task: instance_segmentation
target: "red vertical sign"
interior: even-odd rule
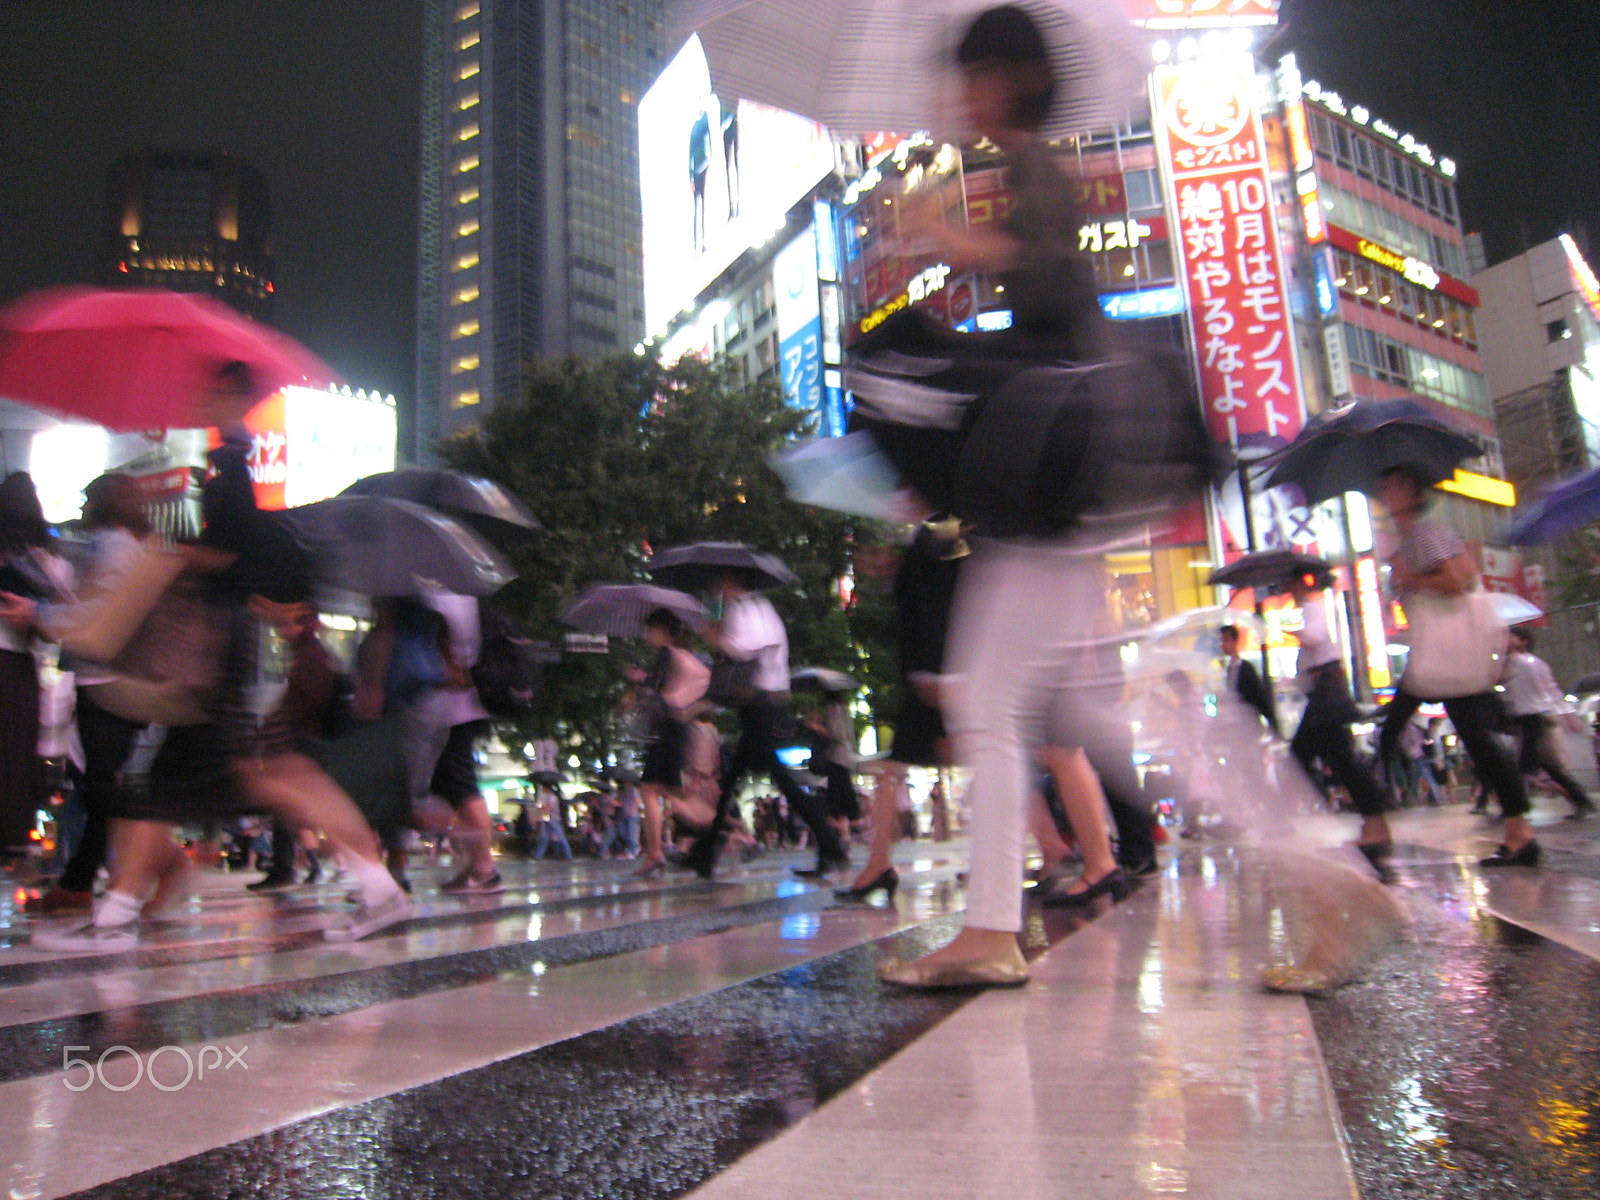
[[[1174,244],[1183,262],[1200,384],[1209,426],[1220,441],[1260,446],[1278,445],[1294,437],[1303,424],[1304,405],[1296,367],[1294,339],[1261,123],[1252,101],[1253,66],[1247,57],[1197,61],[1158,69],[1154,78],[1157,141],[1172,191],[1178,228]]]

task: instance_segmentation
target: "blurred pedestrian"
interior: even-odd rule
[[[1502,701],[1506,712],[1520,734],[1519,766],[1524,775],[1530,776],[1542,769],[1566,796],[1573,807],[1572,818],[1582,818],[1593,814],[1596,806],[1580,782],[1567,770],[1553,744],[1558,722],[1557,711],[1564,701],[1564,695],[1556,683],[1548,664],[1533,653],[1534,633],[1525,627],[1510,629],[1510,650],[1502,678],[1504,690]]]
[[[645,638],[657,651],[649,674],[639,682],[638,704],[648,715],[648,740],[641,766],[638,794],[643,808],[643,857],[636,872],[642,876],[661,872],[667,863],[663,846],[663,798],[672,804],[681,817],[687,817],[682,801],[691,720],[700,713],[710,676],[709,668],[687,648],[689,629],[675,613],[661,607],[646,615]]]

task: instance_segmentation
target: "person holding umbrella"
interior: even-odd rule
[[[1448,524],[1427,514],[1433,484],[1442,476],[1421,464],[1403,464],[1384,471],[1379,477],[1374,491],[1396,526],[1400,542],[1390,562],[1392,587],[1404,603],[1407,597],[1460,597],[1472,590],[1479,572],[1462,539]],[[1480,778],[1495,792],[1502,810],[1504,841],[1489,855],[1478,861],[1484,867],[1537,866],[1541,852],[1527,817],[1531,805],[1519,770],[1491,735],[1498,709],[1493,691],[1486,687],[1469,694],[1440,698]],[[1403,676],[1388,709],[1379,742],[1379,761],[1390,762],[1408,722],[1427,697],[1416,695]],[[1417,604],[1413,616],[1413,629],[1420,629],[1425,605]]]
[[[689,630],[684,621],[668,608],[656,608],[645,619],[645,639],[658,650],[650,675],[642,680],[652,708],[650,738],[640,770],[638,794],[643,807],[644,858],[636,870],[639,875],[658,874],[666,865],[662,836],[663,818],[662,796],[675,799],[681,794],[688,739],[688,722],[704,698],[710,675],[709,668],[687,649]]]
[[[738,705],[739,739],[722,775],[717,819],[699,835],[686,856],[686,864],[703,878],[711,878],[721,834],[733,828],[737,790],[747,773],[767,774],[812,834],[818,855],[816,869],[801,874],[821,876],[849,864],[848,856],[821,802],[804,789],[777,757],[789,696],[790,681],[787,632],[771,602],[752,588],[761,579],[748,568],[724,567],[716,573],[713,591],[722,604],[722,618],[707,629],[705,639],[733,661],[753,664],[750,694]]]
[[[1326,592],[1333,582],[1327,573],[1307,572],[1292,578],[1287,589],[1302,612],[1302,627],[1296,636],[1299,640],[1298,673],[1308,699],[1290,746],[1290,750],[1312,781],[1318,780],[1314,765],[1319,759],[1348,793],[1363,822],[1356,846],[1380,871],[1393,849],[1384,795],[1370,771],[1357,756],[1350,726],[1358,717],[1339,649],[1333,640],[1326,605]]]

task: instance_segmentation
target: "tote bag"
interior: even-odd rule
[[[1427,701],[1455,698],[1491,691],[1500,678],[1507,641],[1507,628],[1488,593],[1473,591],[1456,596],[1422,593],[1405,600],[1404,607],[1411,629],[1410,653],[1401,684],[1407,693]]]

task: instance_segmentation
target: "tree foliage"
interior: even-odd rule
[[[645,581],[649,554],[689,541],[740,541],[778,555],[801,577],[803,588],[771,596],[789,627],[792,663],[825,665],[876,678],[887,673],[888,661],[873,619],[865,622],[874,635],[863,645],[840,601],[836,581],[849,570],[856,537],[882,535],[873,523],[792,502],[767,457],[807,429],[808,415],[787,406],[771,384],[743,385],[725,367],[687,358],[671,368],[632,354],[601,358],[550,359],[536,364],[524,396],[495,406],[480,427],[443,443],[439,454],[449,466],[499,482],[529,505],[546,531],[507,548],[520,575],[500,599],[536,636],[559,642],[567,630],[558,622],[561,608],[591,583]],[[603,760],[612,752],[610,716],[622,690],[618,660],[643,651],[630,646],[604,656],[568,655],[549,675],[542,704],[523,733],[579,738],[586,758]]]

